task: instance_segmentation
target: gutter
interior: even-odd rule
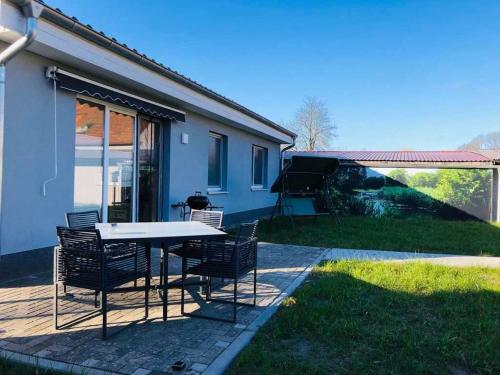
[[[293,139],[292,144],[289,145],[284,148],[280,151],[280,167],[279,171],[281,172],[283,168],[283,156],[286,151],[296,146],[296,140],[297,136],[296,135],[292,135]]]
[[[2,238],[1,234],[3,217],[2,212],[3,188],[3,167],[4,151],[5,105],[6,70],[6,64],[18,54],[29,46],[35,39],[37,27],[37,21],[43,9],[42,5],[32,0],[17,0],[13,2],[21,7],[22,12],[26,19],[26,29],[25,34],[0,53],[0,239]],[[0,242],[0,262],[1,260],[1,252],[2,248]]]
[[[38,5],[43,6],[42,18],[91,42],[109,50],[148,69],[168,78],[205,96],[247,115],[252,118],[257,120],[272,128],[281,132],[291,137],[296,137],[296,134],[232,100],[223,96],[193,80],[169,68],[149,57],[129,47],[125,44],[121,44],[115,39],[95,30],[89,25],[85,25],[76,18],[68,16],[58,9],[51,8],[50,6],[41,3],[37,0]]]

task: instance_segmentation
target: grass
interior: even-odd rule
[[[9,361],[3,358],[0,358],[0,374],[5,375],[63,375],[63,373],[31,366]]]
[[[272,222],[262,221],[259,225],[259,240],[268,242],[327,247],[428,252],[474,255],[485,255],[500,256],[500,226],[476,221],[449,221],[425,217],[407,218],[375,218],[363,216],[348,216],[340,218],[340,224],[330,217],[320,217],[316,222],[311,218],[294,218],[296,228],[292,230],[288,219],[283,217],[276,218]]]
[[[257,334],[250,345],[244,350],[232,365],[229,374],[356,374],[491,374],[500,373],[500,277],[500,269],[456,268],[414,262],[405,264],[362,261],[325,262],[314,269],[310,277],[292,296],[288,298],[273,317]]]

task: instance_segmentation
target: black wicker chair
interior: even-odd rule
[[[99,212],[98,210],[93,210],[89,211],[74,212],[66,213],[66,221],[69,228],[74,229],[81,229],[85,230],[90,229],[90,230],[95,229],[95,224],[96,224],[101,222]],[[114,250],[123,249],[128,253],[132,250],[131,244],[117,244],[108,245],[109,247],[113,247],[116,249]],[[144,245],[140,244],[135,244],[135,245],[139,251],[144,251]],[[137,281],[134,281],[134,286],[137,287]],[[136,254],[135,262],[137,263],[137,256]],[[97,294],[96,296],[96,308],[97,306]],[[64,288],[64,292],[66,292],[66,285]]]
[[[99,212],[100,211],[94,210],[91,211],[73,212],[66,213],[66,221],[69,228],[76,229],[95,229],[95,224],[101,222]]]
[[[182,264],[181,299],[181,311],[182,315],[221,321],[236,322],[236,315],[237,305],[255,306],[256,300],[257,245],[256,230],[258,221],[241,225],[237,236],[228,238],[224,241],[186,241],[185,246],[192,250],[197,249],[198,253],[202,254],[200,259],[194,259],[184,255]],[[227,319],[215,317],[211,317],[195,313],[186,313],[184,308],[185,302],[185,284],[187,275],[191,275],[204,276],[208,278],[208,289],[206,295],[206,300],[210,301],[233,304],[233,315],[232,319]],[[233,279],[233,300],[215,299],[211,297],[212,289],[212,278]],[[238,288],[238,280],[250,273],[253,271],[253,303],[246,303],[238,302],[237,290]]]
[[[199,210],[192,209],[190,212],[190,216],[189,221],[201,222],[214,228],[222,230],[223,211]],[[160,261],[160,286],[163,282],[163,262],[164,262],[163,256],[167,256],[169,254],[173,254],[181,257],[186,256],[191,259],[200,260],[201,258],[201,254],[198,250],[198,246],[189,247],[189,244],[176,244],[168,247],[167,251],[162,257]],[[190,284],[192,285],[199,285],[203,284],[202,280],[197,282]],[[197,242],[193,240],[189,243]]]
[[[223,211],[197,210],[193,209],[190,213],[190,221],[200,222],[210,226],[217,229],[222,229]],[[189,249],[189,247],[184,246],[181,244],[179,245],[174,245],[169,247],[169,253],[172,253],[178,256],[182,257],[188,254],[187,257],[191,258],[200,259],[201,257],[201,253],[197,252],[197,248],[193,249]]]
[[[150,285],[150,273],[148,267],[148,254],[143,248],[139,248],[135,245],[122,244],[109,246],[102,242],[99,231],[95,229],[73,229],[62,227],[56,227],[60,245],[55,249],[54,290],[54,323],[55,329],[61,329],[93,317],[98,313],[102,313],[102,338],[107,339],[107,295],[122,285],[136,280],[141,277],[145,277],[145,318],[147,318],[149,303],[148,297]],[[59,285],[65,285],[100,292],[101,298],[100,309],[61,325],[58,324],[58,293]]]

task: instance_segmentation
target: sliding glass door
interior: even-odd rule
[[[76,104],[76,127],[74,197],[74,207],[76,211],[99,209],[103,222],[157,221],[159,219],[161,151],[161,124],[156,120],[138,116],[134,112],[101,102],[79,98]]]

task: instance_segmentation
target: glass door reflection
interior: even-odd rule
[[[138,211],[137,218],[139,222],[154,222],[159,219],[160,195],[160,166],[161,130],[160,124],[153,120],[143,117],[139,118],[138,137]]]
[[[134,134],[135,117],[114,111],[109,111],[109,140],[108,185],[107,197],[108,207],[108,222],[133,222],[133,205],[134,201],[133,197],[134,191]]]
[[[97,104],[92,102],[81,99],[77,99],[76,103],[75,140],[74,194],[74,210],[79,211],[98,210],[101,216],[102,201],[104,138],[105,109],[104,105]]]

